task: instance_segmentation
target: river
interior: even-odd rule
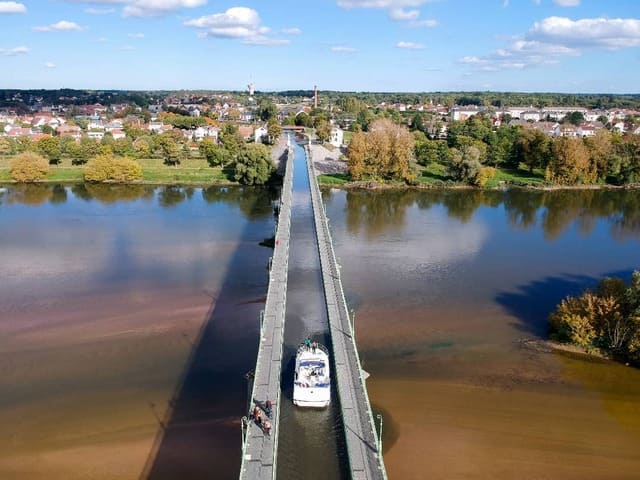
[[[259,244],[274,233],[270,191],[215,186],[211,188],[78,186],[10,186],[0,193],[0,371],[0,479],[237,478],[240,458],[240,417],[247,411],[245,373],[254,367],[259,319],[266,292],[269,249]],[[390,478],[408,479],[503,478],[636,478],[640,467],[640,372],[626,366],[533,348],[525,340],[545,337],[547,315],[561,297],[596,283],[604,274],[627,277],[640,266],[640,193],[633,191],[395,191],[365,192],[326,190],[324,195],[348,301],[356,313],[356,335],[375,412],[383,412],[385,461]],[[290,355],[302,335],[325,335],[325,320],[308,317],[317,310],[317,300],[307,300],[314,277],[310,241],[292,245],[289,303],[303,312],[287,325],[285,354]],[[300,476],[299,460],[318,461],[295,453],[316,434],[340,430],[332,414],[315,425],[308,415],[283,406],[283,430],[306,435],[303,442],[282,441],[281,477]],[[293,207],[298,235],[311,232],[307,206],[300,199]],[[342,459],[341,442],[324,442],[322,452]],[[333,477],[343,474],[336,461],[327,465]],[[322,478],[322,461],[312,469]]]

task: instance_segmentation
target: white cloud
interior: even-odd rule
[[[127,35],[129,38],[138,39],[142,39],[146,36],[145,35],[144,33],[131,33]]]
[[[30,50],[28,47],[24,46],[20,46],[12,49],[1,49],[0,47],[0,55],[5,56],[15,56],[28,53]]]
[[[424,45],[412,42],[401,41],[396,44],[397,49],[398,48],[407,49],[415,49],[413,50],[421,49],[425,49]]]
[[[243,43],[253,45],[274,46],[290,44],[290,40],[272,38],[267,35],[271,32],[270,28],[261,25],[261,20],[257,11],[246,7],[231,7],[223,13],[218,13],[204,16],[183,22],[185,26],[196,28],[201,30],[199,38],[216,38],[237,39],[242,40]]]
[[[616,49],[640,46],[640,19],[628,19],[588,18],[575,21],[564,17],[548,17],[540,22],[536,22],[528,33],[527,37],[547,42],[577,47],[598,47]]]
[[[113,8],[87,8],[83,10],[85,13],[93,15],[105,15],[115,13],[115,9]]]
[[[553,0],[553,4],[563,7],[575,7],[580,5],[580,0]]]
[[[17,14],[26,13],[26,8],[24,4],[19,3],[12,1],[7,2],[0,2],[0,14]]]
[[[509,6],[509,0],[503,0],[503,7],[506,8]]]
[[[395,8],[389,11],[389,16],[392,20],[399,21],[409,21],[416,20],[420,15],[420,11],[416,9],[408,10],[401,8]]]
[[[135,49],[135,47],[130,45],[125,45],[118,49],[121,51],[134,51]]]
[[[122,14],[126,17],[148,17],[161,16],[182,8],[194,8],[202,6],[206,4],[208,0],[65,0],[72,3],[81,3],[95,5],[118,5],[123,7]],[[96,14],[100,14],[113,13],[108,9],[88,8],[84,12]]]
[[[297,28],[284,28],[286,29],[281,29],[280,32],[287,35],[299,35],[302,33],[301,29]]]
[[[562,57],[581,55],[587,49],[620,49],[640,46],[640,19],[612,19],[600,18],[573,20],[561,17],[549,17],[533,24],[527,33],[511,40],[510,44],[485,56],[467,56],[458,61],[479,71],[498,71],[508,69],[521,69],[537,66],[557,65]]]
[[[101,37],[95,40],[98,43],[105,43],[109,41],[108,38],[104,37]]]
[[[332,52],[341,53],[353,53],[357,51],[355,48],[346,46],[335,46],[330,48]]]
[[[56,68],[56,64],[52,62],[48,61],[49,62],[45,62],[44,65],[46,68],[51,69]]]
[[[414,28],[431,28],[435,27],[439,25],[438,21],[431,19],[424,19],[426,20],[421,20],[409,22],[409,27]]]
[[[538,6],[542,5],[541,4],[541,0],[533,0],[533,3]]]
[[[62,20],[56,23],[46,26],[38,26],[33,28],[33,30],[41,32],[64,31],[81,31],[84,29],[76,23],[70,21]]]
[[[337,5],[345,9],[358,8],[394,9],[400,9],[406,7],[417,7],[424,4],[429,3],[434,0],[338,0]]]

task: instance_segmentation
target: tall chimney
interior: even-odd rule
[[[318,90],[317,86],[314,86],[314,109],[317,109],[318,107]]]

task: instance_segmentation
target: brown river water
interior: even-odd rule
[[[259,243],[274,233],[270,191],[235,188],[9,186],[0,195],[0,479],[237,478],[240,459],[240,417],[246,412],[246,374],[253,367],[257,346],[258,319],[266,291],[269,249]],[[640,371],[614,363],[536,348],[525,340],[545,338],[547,315],[560,298],[597,282],[604,275],[628,276],[640,266],[640,193],[632,191],[510,192],[443,191],[431,192],[347,192],[328,189],[324,194],[348,301],[356,313],[356,336],[375,412],[383,412],[385,462],[391,479],[633,479],[640,473]],[[322,333],[322,324],[310,318],[287,334],[290,347],[305,333]],[[295,419],[282,429],[302,434],[308,418],[287,408],[284,415]],[[280,465],[280,473],[304,479],[304,470]],[[301,263],[295,278],[306,278],[305,255],[294,249]],[[304,287],[291,301],[304,304]],[[332,466],[325,478],[343,474]],[[297,448],[290,438],[282,448]],[[313,478],[323,478],[317,465]]]

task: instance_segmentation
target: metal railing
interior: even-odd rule
[[[250,411],[254,403],[260,407],[269,399],[272,403],[270,422],[272,427],[270,432],[264,430],[255,422],[246,417],[241,419],[242,433],[242,461],[239,479],[275,479],[276,472],[281,391],[280,384],[284,331],[291,219],[293,174],[293,147],[289,144],[274,241],[274,252],[269,264],[269,285],[264,310],[261,314],[259,346],[250,400]]]
[[[386,479],[387,477],[381,450],[381,440],[376,434],[375,425],[357,348],[341,280],[340,270],[333,247],[333,242],[319,188],[310,149],[307,145],[305,149],[307,156],[307,165],[321,265],[323,272],[323,282],[333,347],[338,389],[343,415],[343,422],[352,477]],[[355,425],[363,435],[353,435],[354,425],[350,425],[350,419],[345,418],[345,403],[348,388],[352,388],[356,395],[355,408],[360,425]],[[345,372],[340,370],[336,359],[341,353],[345,354],[351,379],[344,379]],[[344,352],[337,351],[344,341],[347,336]],[[337,318],[330,306],[337,305]],[[363,470],[355,467],[356,464],[363,466]]]

